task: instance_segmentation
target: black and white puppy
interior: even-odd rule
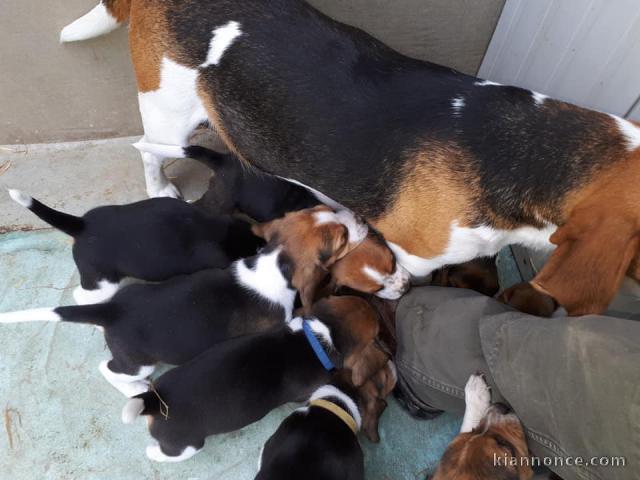
[[[293,266],[290,259],[279,248],[246,260],[239,260],[225,270],[209,269],[185,276],[176,277],[158,284],[135,284],[124,287],[107,303],[31,310],[0,314],[0,323],[14,323],[32,321],[58,321],[89,324],[104,328],[105,339],[113,358],[100,364],[99,370],[108,382],[129,397],[148,390],[147,377],[152,374],[158,362],[180,365],[194,358],[215,344],[233,337],[274,328],[291,318],[296,292],[290,284]]]
[[[80,275],[81,284],[74,292],[74,299],[81,305],[105,302],[117,292],[123,279],[129,277],[149,281],[163,281],[177,275],[193,273],[208,268],[227,268],[234,260],[255,255],[258,249],[264,244],[263,240],[253,234],[248,223],[227,215],[210,216],[190,204],[172,198],[157,198],[120,206],[107,206],[96,208],[79,217],[57,211],[17,190],[8,190],[12,199],[30,210],[45,222],[74,238],[73,256]]]
[[[304,399],[321,386],[328,383],[332,375],[313,348],[309,335],[319,344],[335,367],[359,363],[360,354],[374,343],[377,332],[377,319],[371,316],[365,301],[356,297],[334,297],[323,301],[328,312],[335,306],[346,315],[326,315],[321,319],[296,317],[286,326],[264,333],[234,338],[211,348],[193,360],[166,373],[157,379],[154,389],[130,399],[123,409],[122,416],[123,423],[131,423],[140,415],[150,416],[149,431],[158,444],[147,447],[147,455],[150,459],[162,462],[176,462],[188,459],[202,449],[208,436],[236,431],[262,418],[272,410],[288,402]],[[309,331],[305,332],[305,321]]]
[[[162,158],[192,158],[211,168],[215,173],[204,196],[192,204],[210,213],[231,213],[239,211],[259,222],[267,222],[283,216],[287,213],[313,207],[325,203],[337,209],[335,202],[329,202],[319,193],[315,194],[307,188],[275,176],[264,173],[249,165],[243,164],[234,154],[224,154],[199,146],[184,147],[140,142],[133,145],[143,153],[151,153]]]
[[[312,394],[306,407],[298,409],[283,421],[277,430],[264,445],[260,460],[258,473],[254,480],[287,480],[293,478],[309,480],[364,480],[364,468],[363,453],[357,438],[357,433],[363,424],[356,390],[346,388],[341,382],[337,386],[335,381],[330,384],[321,387]]]

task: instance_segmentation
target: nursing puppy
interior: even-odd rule
[[[100,363],[100,371],[109,382],[128,397],[147,390],[146,378],[152,373],[158,362],[177,365],[187,362],[215,344],[233,337],[267,330],[278,326],[291,319],[297,289],[306,284],[314,272],[305,262],[312,258],[317,260],[317,268],[326,268],[348,243],[348,235],[345,225],[334,223],[316,225],[313,217],[317,210],[299,212],[288,218],[289,223],[300,223],[307,226],[298,230],[298,237],[291,245],[304,244],[305,258],[300,257],[301,247],[296,250],[274,240],[258,256],[237,261],[225,270],[215,269],[203,270],[187,276],[176,277],[160,284],[138,284],[124,287],[108,302],[99,304],[39,309],[0,314],[0,323],[11,323],[35,321],[59,321],[94,325],[104,329],[106,342],[113,356],[112,360]]]
[[[130,399],[123,409],[122,418],[125,423],[131,423],[139,415],[150,416],[149,429],[152,436],[158,443],[147,448],[147,456],[155,461],[168,462],[182,461],[196,454],[203,447],[207,436],[235,431],[262,418],[273,409],[286,403],[307,398],[315,390],[330,381],[332,367],[351,369],[353,382],[357,387],[388,362],[389,358],[382,352],[374,353],[378,325],[375,313],[365,301],[356,297],[332,297],[317,303],[309,317],[296,317],[289,324],[274,331],[235,338],[211,348],[193,360],[166,373],[154,381],[155,389]]]
[[[448,447],[434,475],[428,480],[529,480],[533,476],[528,448],[523,428],[517,416],[502,404],[491,404],[491,394],[488,386],[481,375],[472,375],[465,388],[466,409],[460,433]]]
[[[312,258],[306,262],[311,270],[306,283],[299,282],[301,299],[304,306],[312,305],[316,299],[333,293],[341,286],[349,287],[359,292],[370,293],[385,299],[399,299],[410,287],[410,276],[406,269],[397,263],[393,253],[384,240],[381,235],[356,218],[348,210],[342,210],[334,214],[327,214],[330,210],[326,207],[316,207],[315,222],[319,225],[340,222],[346,226],[349,232],[349,241],[343,253],[328,263],[329,268],[318,268],[313,264],[318,262]],[[298,259],[305,257],[304,245],[296,240],[299,235],[298,230],[305,226],[291,220],[296,218],[296,213],[291,213],[280,219],[254,226],[253,232],[268,242],[277,241],[289,245],[291,249],[296,251]],[[323,256],[328,258],[328,252]]]
[[[640,255],[640,125],[619,117],[574,106],[536,92],[483,80],[437,65],[403,56],[363,31],[335,21],[302,0],[104,0],[98,7],[63,30],[61,40],[72,41],[103,34],[130,19],[130,48],[137,79],[145,142],[185,145],[194,127],[208,120],[233,154],[262,170],[312,187],[362,216],[392,244],[400,263],[416,277],[425,277],[438,268],[495,254],[506,245],[519,244],[538,249],[556,249],[532,282],[516,286],[537,301],[519,301],[517,295],[506,295],[503,299],[537,314],[550,314],[548,306],[556,302],[572,316],[604,312],[627,274],[640,280],[640,270],[629,267]],[[178,195],[162,171],[163,158],[146,152],[143,156],[150,196]]]
[[[210,268],[226,268],[236,259],[253,256],[264,242],[253,234],[248,223],[230,216],[209,215],[184,202],[169,198],[157,198],[120,206],[107,206],[96,208],[79,217],[57,211],[17,190],[9,190],[10,195],[16,202],[30,210],[41,219],[74,239],[73,256],[80,275],[80,285],[74,292],[74,298],[78,304],[100,303],[109,299],[117,292],[123,279],[129,277],[149,281],[162,281],[181,274],[187,274]]]
[[[297,410],[284,420],[275,433],[267,440],[262,451],[256,480],[284,480],[293,479],[318,480],[364,480],[364,469],[363,454],[357,436],[358,432],[362,426],[362,408],[357,390],[344,381],[335,378],[330,384],[321,387],[312,394],[306,407]]]
[[[207,191],[202,198],[192,204],[208,213],[224,213],[228,214],[238,211],[259,222],[266,222],[282,217],[287,213],[313,207],[324,203],[313,193],[304,187],[260,171],[241,161],[233,154],[224,154],[199,146],[180,147],[140,142],[133,145],[140,151],[153,154],[162,158],[192,158],[206,165],[214,171],[215,175],[211,180]]]

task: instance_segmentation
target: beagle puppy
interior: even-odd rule
[[[225,270],[209,269],[155,284],[136,284],[121,288],[109,302],[89,305],[45,308],[0,314],[0,323],[43,321],[80,323],[94,325],[104,330],[106,343],[114,358],[100,364],[99,370],[111,384],[128,397],[148,390],[147,377],[152,374],[157,363],[180,365],[194,358],[215,344],[231,338],[276,328],[291,319],[297,290],[305,286],[315,274],[314,268],[327,269],[333,259],[341,254],[348,242],[348,234],[345,226],[337,223],[315,223],[314,216],[319,212],[315,210],[294,213],[286,220],[291,224],[301,224],[306,227],[297,229],[296,239],[287,243],[272,239],[267,247],[254,257],[238,260]],[[312,268],[306,263],[312,259]]]
[[[538,303],[552,299],[574,316],[604,311],[627,273],[640,280],[640,270],[630,267],[640,252],[640,191],[636,186],[640,173],[640,125],[622,118],[580,108],[531,91],[475,78],[438,65],[405,57],[359,29],[336,22],[301,0],[171,1],[103,0],[94,10],[62,30],[61,41],[75,41],[103,34],[129,19],[130,47],[137,80],[145,141],[185,146],[192,130],[203,121],[210,122],[230,150],[242,160],[272,174],[304,184],[363,216],[390,242],[399,262],[415,277],[425,277],[438,268],[497,253],[504,246],[515,243],[538,249],[555,249],[549,261],[532,281],[516,288],[529,290]],[[175,196],[179,193],[162,172],[162,157],[149,153],[143,155],[150,196]]]
[[[73,238],[73,257],[80,275],[80,284],[73,293],[76,303],[83,305],[107,301],[117,292],[126,277],[155,282],[166,280],[176,275],[187,274],[210,268],[226,268],[236,259],[253,256],[265,242],[251,232],[251,224],[227,215],[208,215],[190,204],[171,198],[157,198],[120,206],[105,206],[93,209],[80,218],[53,209],[17,190],[8,190],[11,198],[34,213],[42,220]]]
[[[320,259],[315,257],[312,249],[308,249],[304,243],[299,241],[301,229],[309,228],[304,223],[297,221],[298,212],[287,213],[283,218],[254,226],[253,233],[269,242],[276,241],[288,245],[291,250],[296,252],[296,259],[308,266],[305,282],[297,281],[303,306],[311,306],[320,295],[320,290],[334,291],[337,286],[347,286],[359,292],[371,293],[386,299],[399,299],[410,287],[410,274],[396,262],[394,254],[380,235],[346,210],[341,210],[335,213],[325,205],[304,211],[315,212],[313,219],[316,225],[344,224],[348,232],[348,242],[340,248],[332,250],[338,254],[331,255],[331,251],[324,252]],[[326,268],[318,268],[318,261],[330,267]],[[331,274],[330,286],[326,288],[326,279]]]
[[[190,158],[199,161],[215,172],[215,176],[211,180],[207,192],[197,201],[192,204],[208,213],[230,214],[237,211],[246,215],[258,222],[267,222],[282,217],[287,213],[313,207],[323,203],[311,191],[299,185],[262,172],[242,162],[234,154],[224,154],[199,146],[180,147],[140,142],[133,145],[140,151],[153,154],[162,158]]]
[[[344,382],[335,379],[330,384],[322,386],[312,394],[306,406],[298,409],[285,419],[274,434],[265,443],[259,461],[259,470],[254,480],[282,480],[296,478],[308,480],[364,480],[364,458],[357,436],[362,424],[362,410],[357,391]]]
[[[171,370],[157,379],[152,390],[130,399],[123,408],[122,419],[124,423],[131,423],[140,415],[149,416],[149,432],[157,443],[148,447],[146,452],[150,459],[162,462],[176,462],[186,460],[201,450],[208,436],[234,431],[259,420],[275,408],[291,401],[299,401],[330,381],[333,368],[350,368],[353,384],[359,386],[388,362],[389,358],[381,351],[376,351],[375,338],[378,332],[377,318],[366,302],[358,297],[332,297],[320,301],[309,316],[295,318],[278,329],[263,333],[235,338],[211,348],[193,360]]]
[[[523,427],[515,414],[502,404],[491,404],[491,391],[481,374],[471,375],[465,387],[465,396],[466,408],[460,433],[448,447],[434,475],[428,480],[530,480],[533,475],[528,448]]]

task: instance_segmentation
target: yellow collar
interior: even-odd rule
[[[322,408],[332,413],[342,420],[352,431],[353,433],[357,435],[358,428],[355,419],[346,411],[344,409],[333,403],[323,399],[317,399],[310,402],[308,406],[314,406]]]

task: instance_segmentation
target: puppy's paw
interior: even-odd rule
[[[149,197],[152,198],[166,197],[170,198],[181,199],[183,198],[181,193],[179,189],[173,183],[168,183],[164,186],[155,188],[148,188],[147,192]]]
[[[513,286],[505,290],[496,297],[497,300],[510,306],[518,311],[532,315],[543,317],[551,317],[558,306],[557,302],[550,296],[536,290],[530,283],[524,282]]]
[[[486,412],[490,405],[491,401],[491,393],[490,388],[486,382],[485,378],[480,374],[474,374],[469,379],[465,387],[465,402],[468,408],[470,408],[477,412]]]

